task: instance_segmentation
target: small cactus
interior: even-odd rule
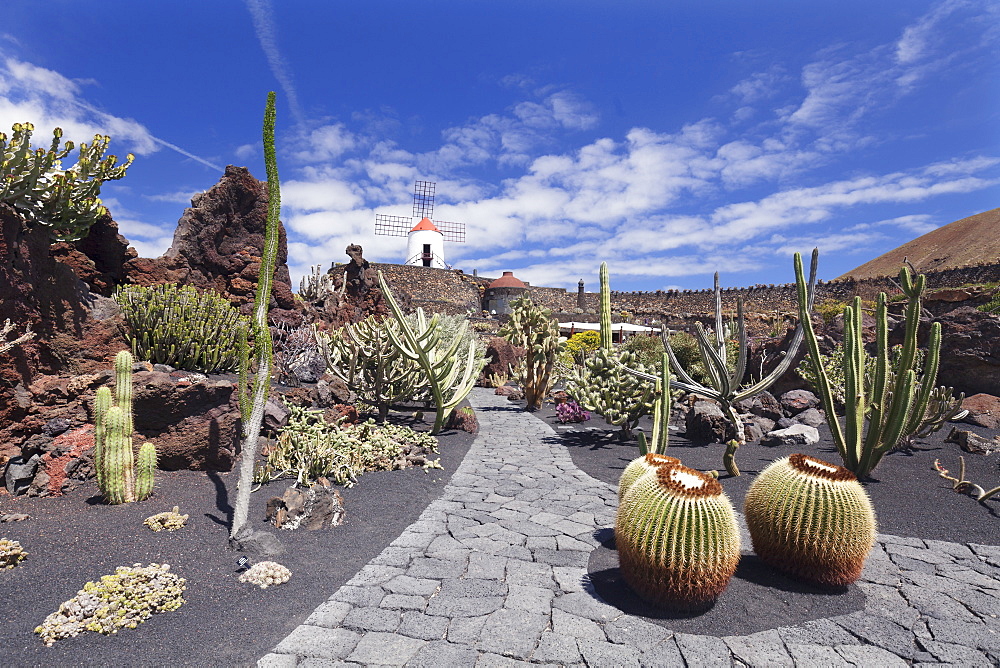
[[[774,462],[763,470],[752,484],[745,498],[745,514],[755,551],[762,560],[795,577],[825,586],[842,587],[854,582],[860,575],[866,558],[874,544],[876,532],[876,519],[870,500],[855,475],[845,468],[802,454],[794,454]]]
[[[699,609],[711,605],[724,590],[737,567],[740,557],[740,536],[733,507],[718,481],[709,475],[677,464],[666,464],[653,468],[633,483],[620,504],[616,519],[615,534],[622,575],[631,588],[641,597],[655,605],[683,609]]]
[[[619,482],[619,501],[620,503],[630,488],[632,484],[648,471],[657,467],[665,465],[680,464],[679,458],[660,454],[650,453],[633,460],[627,465],[623,472]]]

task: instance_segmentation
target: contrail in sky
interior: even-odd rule
[[[285,94],[292,114],[298,124],[303,124],[304,118],[298,101],[296,89],[287,65],[278,48],[272,6],[270,0],[245,0],[254,24],[256,35],[264,52],[272,72]]]

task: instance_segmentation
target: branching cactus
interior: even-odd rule
[[[35,332],[31,331],[30,323],[26,328],[25,332],[13,339],[7,340],[7,336],[14,330],[14,326],[8,318],[0,328],[0,354],[4,353],[14,347],[34,338]]]
[[[350,324],[331,334],[316,332],[320,352],[326,362],[327,370],[343,380],[351,390],[358,394],[359,398],[377,409],[380,421],[386,421],[391,404],[414,398],[427,384],[420,367],[415,361],[405,358],[393,344],[387,332],[388,328],[395,327],[395,320],[369,316],[358,323]]]
[[[135,157],[130,153],[125,163],[117,166],[117,156],[104,156],[111,138],[96,134],[91,144],[81,144],[76,164],[64,170],[60,162],[75,148],[70,140],[61,148],[62,129],[55,128],[50,148],[32,150],[30,144],[34,126],[30,123],[13,124],[11,138],[0,132],[0,201],[11,205],[32,224],[47,227],[54,241],[76,241],[86,236],[92,224],[107,212],[99,197],[101,187],[104,181],[122,179]]]
[[[529,297],[523,295],[512,303],[511,319],[497,333],[513,345],[527,349],[526,358],[522,368],[519,380],[525,395],[528,410],[539,410],[553,383],[553,368],[564,342],[560,337],[558,325],[551,317],[551,310],[535,305]]]
[[[106,500],[113,505],[143,500],[152,494],[157,457],[155,446],[151,443],[145,443],[139,448],[137,469],[133,447],[132,378],[131,372],[133,360],[128,350],[117,353],[115,361],[115,396],[108,387],[99,388],[96,394],[94,408],[95,437],[94,464],[99,487]]]
[[[392,294],[383,276],[379,271],[379,285],[397,325],[386,329],[394,346],[404,357],[417,363],[425,374],[436,410],[436,418],[430,434],[435,435],[442,430],[449,415],[473,388],[486,360],[478,357],[475,345],[468,345],[464,356],[459,353],[467,325],[467,320],[455,335],[447,349],[439,347],[438,315],[433,316],[429,322],[421,309],[417,309],[416,327],[410,324]]]
[[[735,426],[736,438],[728,443],[723,462],[727,472],[734,477],[741,473],[735,460],[736,450],[746,442],[744,426],[736,414],[734,404],[751,397],[767,389],[790,367],[803,338],[803,325],[801,320],[794,333],[788,349],[782,360],[771,373],[749,386],[741,388],[740,384],[745,374],[749,353],[742,298],[738,299],[735,332],[739,349],[735,369],[730,370],[727,364],[727,346],[723,316],[718,272],[714,278],[715,318],[714,341],[709,337],[701,323],[696,323],[696,333],[702,359],[708,375],[708,385],[695,381],[679,362],[672,348],[666,330],[662,333],[665,349],[677,378],[671,379],[671,387],[703,395],[716,400],[727,418]],[[804,303],[811,309],[815,294],[816,275],[818,263],[818,251],[813,252],[809,282],[802,285]],[[651,376],[644,376],[650,380],[657,380]]]
[[[844,311],[844,390],[845,418],[843,427],[835,412],[834,398],[827,372],[822,365],[817,339],[810,320],[811,300],[804,280],[800,254],[795,254],[795,265],[800,323],[804,324],[805,336],[816,381],[816,388],[825,409],[827,422],[845,467],[861,479],[867,479],[884,456],[906,436],[920,429],[936,387],[941,339],[941,323],[932,323],[923,374],[917,381],[917,337],[921,311],[921,297],[926,285],[925,277],[919,274],[914,280],[906,265],[901,268],[899,276],[901,288],[908,299],[905,315],[905,332],[897,363],[891,364],[890,355],[886,295],[880,292],[876,306],[876,353],[874,375],[867,383],[864,372],[868,361],[862,336],[862,305],[859,296]]]

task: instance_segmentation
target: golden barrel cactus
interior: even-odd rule
[[[697,609],[709,606],[725,589],[738,564],[740,556],[740,536],[733,507],[718,481],[709,475],[677,464],[666,464],[653,467],[631,485],[620,504],[616,519],[615,534],[621,573],[627,583],[638,595],[654,605],[682,609]]]
[[[855,475],[845,468],[802,454],[796,454],[775,461],[763,470],[752,484],[745,499],[745,512],[754,550],[762,560],[794,577],[825,586],[839,587],[848,585],[859,578],[866,558],[874,544],[877,528],[875,514],[868,496]]]
[[[669,464],[680,464],[679,458],[660,454],[650,453],[632,460],[626,467],[620,479],[619,486],[619,503],[623,499],[627,491],[636,480],[650,470],[656,467]]]

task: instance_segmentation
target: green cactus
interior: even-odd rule
[[[868,496],[854,474],[842,467],[800,453],[776,461],[765,468],[753,482],[745,498],[745,514],[755,551],[762,560],[795,577],[826,586],[843,587],[858,579],[875,540],[877,529],[874,511]]]
[[[599,270],[600,292],[600,348],[609,352],[612,348],[613,334],[611,327],[611,307],[609,283],[609,272],[607,262],[602,262]]]
[[[667,449],[669,442],[669,428],[671,405],[670,374],[669,356],[664,352],[661,359],[660,376],[657,380],[654,388],[655,400],[653,415],[653,423],[651,433],[651,442],[647,441],[644,433],[640,432],[638,438],[640,453],[644,455],[648,453],[663,454]]]
[[[655,605],[685,609],[698,609],[708,606],[723,592],[736,569],[740,558],[740,536],[734,509],[718,481],[709,475],[677,464],[666,464],[652,469],[632,483],[619,506],[616,518],[615,535],[621,573],[628,584],[639,596]]]
[[[648,453],[631,461],[625,468],[620,478],[618,493],[620,503],[631,486],[637,480],[644,474],[650,470],[663,465],[672,465],[681,463],[678,458],[661,454],[652,453]]]
[[[865,371],[868,360],[862,336],[862,306],[860,296],[844,309],[844,354],[843,358],[845,419],[843,427],[835,412],[835,396],[826,370],[822,364],[817,339],[810,320],[811,303],[803,276],[801,254],[795,253],[795,265],[800,321],[803,325],[817,390],[824,407],[827,422],[845,467],[861,479],[868,478],[883,456],[909,435],[921,429],[934,391],[940,358],[941,323],[932,323],[923,374],[917,381],[917,337],[921,311],[921,297],[926,285],[926,278],[920,274],[914,280],[907,266],[902,267],[899,274],[900,284],[908,301],[905,313],[905,332],[897,363],[891,363],[888,341],[887,299],[885,293],[879,293],[875,314],[877,350],[873,376],[866,382]]]
[[[148,287],[134,285],[122,286],[114,293],[114,298],[121,308],[133,354],[139,359],[205,373],[215,373],[237,370],[239,361],[239,343],[250,325],[249,320],[219,294],[211,290],[200,293],[193,287],[167,283]]]
[[[405,358],[393,344],[387,332],[388,328],[397,326],[393,319],[383,319],[373,315],[357,323],[347,325],[331,334],[315,331],[321,355],[326,361],[328,372],[342,379],[353,392],[357,393],[360,400],[375,407],[382,422],[386,420],[391,405],[414,398],[427,384],[420,367],[415,361]]]
[[[467,352],[463,357],[457,354],[463,342],[468,322],[464,321],[446,350],[438,345],[441,334],[438,326],[439,318],[436,314],[428,322],[421,308],[416,311],[416,326],[411,325],[400,308],[383,276],[379,271],[379,286],[397,325],[386,329],[394,346],[404,357],[417,363],[425,374],[436,410],[435,421],[430,434],[435,435],[442,430],[449,415],[471,391],[486,360],[478,355],[475,345],[467,345]]]
[[[558,324],[551,318],[551,310],[534,304],[528,295],[523,295],[513,302],[510,320],[501,327],[498,334],[513,345],[527,350],[526,358],[518,380],[524,392],[528,410],[539,410],[554,381],[553,368],[564,343],[560,336]]]
[[[113,505],[143,500],[152,494],[156,464],[156,451],[153,443],[145,443],[139,449],[139,471],[135,470],[135,454],[133,450],[132,376],[131,372],[133,360],[129,351],[121,351],[115,357],[115,391],[113,404],[111,390],[105,387],[99,388],[95,396],[94,411],[95,438],[94,463],[98,485],[106,500]]]
[[[248,332],[240,337],[239,392],[239,403],[243,427],[243,439],[240,466],[240,474],[229,543],[239,547],[242,541],[253,536],[254,531],[248,524],[249,506],[254,474],[254,468],[264,411],[270,391],[273,345],[267,319],[279,244],[279,233],[281,205],[274,136],[276,116],[275,94],[272,90],[267,96],[262,133],[265,164],[268,181],[268,205],[264,239],[254,303],[254,317]],[[253,356],[257,362],[253,382],[249,382],[251,355],[249,336],[253,337]]]
[[[76,164],[64,170],[60,162],[75,148],[73,142],[67,141],[61,149],[62,129],[54,128],[51,148],[31,150],[30,142],[34,127],[31,123],[15,123],[10,137],[0,132],[0,201],[13,206],[30,224],[47,228],[53,241],[76,241],[86,236],[92,224],[107,212],[99,197],[101,187],[104,181],[122,179],[135,157],[129,153],[125,164],[117,165],[117,156],[104,156],[110,141],[108,136],[96,135],[91,145],[81,144]]]

